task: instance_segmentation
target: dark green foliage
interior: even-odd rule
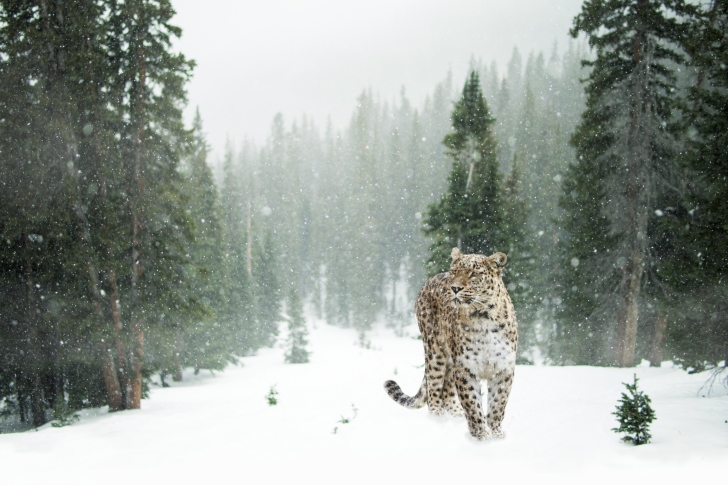
[[[648,443],[651,437],[649,430],[649,426],[656,418],[654,410],[650,406],[651,402],[650,398],[641,391],[637,389],[637,384],[638,380],[635,373],[633,384],[623,383],[629,392],[629,395],[623,392],[618,406],[616,412],[612,413],[616,416],[620,426],[612,430],[617,433],[628,433],[622,440],[631,442],[635,445],[639,445]]]
[[[287,343],[288,349],[285,355],[285,361],[292,364],[301,363],[308,363],[309,359],[309,351],[305,348],[308,344],[307,338],[308,332],[306,326],[306,321],[303,315],[303,308],[301,299],[296,288],[290,290],[288,301],[288,326],[289,334]]]
[[[668,349],[679,364],[689,370],[700,371],[717,366],[721,360],[728,364],[728,234],[728,108],[728,81],[724,67],[728,62],[728,1],[715,0],[693,17],[688,38],[684,44],[693,61],[695,76],[691,81],[684,113],[686,140],[680,194],[665,201],[664,215],[656,226],[662,236],[660,249],[664,256],[659,268],[660,274],[672,290],[665,303],[675,317],[668,327]]]
[[[521,332],[525,336],[533,337],[529,328],[534,315],[525,308],[531,309],[533,293],[527,279],[534,266],[526,238],[528,214],[526,200],[520,195],[522,174],[516,161],[505,182],[499,168],[496,139],[493,130],[494,121],[481,90],[478,72],[472,71],[464,86],[461,99],[455,104],[452,114],[452,132],[444,136],[443,143],[453,163],[449,177],[447,190],[438,203],[430,205],[426,216],[424,232],[433,239],[427,268],[430,275],[446,271],[450,268],[450,252],[454,246],[466,253],[492,254],[498,251],[507,252],[510,262],[504,275],[504,280],[519,312],[523,310]],[[525,349],[535,341],[526,337]]]
[[[585,33],[597,57],[583,64],[590,69],[586,84],[586,110],[571,139],[577,157],[564,174],[563,193],[559,201],[561,234],[558,255],[558,281],[562,304],[556,314],[557,322],[549,353],[552,360],[564,363],[633,365],[638,353],[647,351],[649,335],[637,329],[637,320],[648,321],[649,307],[654,307],[663,283],[655,270],[662,256],[656,253],[658,234],[653,230],[658,202],[666,192],[674,190],[678,164],[679,136],[675,118],[678,105],[676,72],[685,59],[679,47],[687,28],[683,18],[694,10],[682,1],[632,0],[608,1],[585,1],[570,33],[575,37]]]
[[[452,170],[449,175],[447,191],[438,203],[429,206],[425,222],[425,233],[432,238],[431,255],[427,263],[428,273],[432,275],[448,270],[450,265],[450,252],[453,247],[459,247],[465,253],[491,254],[499,250],[506,250],[507,240],[503,232],[502,176],[499,171],[496,156],[496,142],[492,129],[494,122],[482,93],[478,74],[474,70],[466,81],[461,99],[456,103],[452,113],[452,131],[442,141],[453,161]]]
[[[79,408],[109,404],[113,411],[136,406],[148,387],[145,381],[155,372],[171,372],[180,377],[181,366],[221,368],[232,356],[229,326],[222,331],[211,310],[225,309],[227,287],[219,249],[222,239],[214,183],[206,161],[206,150],[199,117],[192,133],[182,125],[185,90],[194,63],[171,51],[171,44],[181,31],[170,23],[174,12],[169,1],[136,0],[123,2],[80,1],[0,2],[0,238],[0,414],[16,416],[24,426],[40,426],[54,410],[61,422]],[[202,342],[200,349],[185,345],[189,341]]]
[[[236,341],[236,323],[225,317],[229,294],[228,269],[225,263],[224,237],[220,204],[212,173],[207,163],[208,146],[204,137],[201,117],[198,111],[193,122],[192,145],[190,154],[185,158],[182,170],[185,191],[188,195],[187,216],[195,225],[195,241],[187,248],[192,264],[191,271],[194,276],[192,289],[207,312],[193,315],[190,324],[185,329],[175,332],[173,359],[175,370],[179,367],[193,367],[197,370],[201,369],[222,370],[229,362],[235,362],[234,352],[240,353],[240,348]]]

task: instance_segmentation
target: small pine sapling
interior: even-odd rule
[[[275,385],[270,388],[269,392],[265,397],[267,401],[269,406],[272,406],[277,405],[278,401],[277,402],[278,390],[277,392],[276,387]]]
[[[650,405],[651,401],[649,397],[637,389],[637,379],[635,374],[633,384],[623,383],[626,387],[630,394],[629,396],[623,392],[617,410],[612,414],[616,415],[620,426],[612,430],[617,433],[628,433],[622,440],[631,442],[635,445],[641,445],[649,442],[651,437],[649,430],[650,423],[656,419],[655,413]]]
[[[288,342],[288,350],[285,355],[285,362],[294,364],[301,363],[309,363],[309,351],[306,349],[308,332],[306,326],[301,300],[295,288],[292,288],[289,297],[289,306],[288,311],[289,315],[288,322],[289,333]]]

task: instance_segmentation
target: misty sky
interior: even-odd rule
[[[260,143],[264,142],[275,113],[282,112],[287,125],[305,113],[313,118],[321,130],[329,116],[338,130],[347,125],[359,94],[368,87],[385,99],[397,99],[403,85],[410,100],[417,105],[451,69],[458,85],[464,80],[470,59],[496,60],[502,72],[516,45],[525,59],[530,51],[543,51],[548,57],[556,40],[562,52],[566,46],[573,17],[579,12],[582,0],[203,0],[171,0],[177,12],[175,23],[184,30],[178,45],[182,53],[198,62],[189,88],[188,120],[199,105],[209,141],[213,147],[212,162],[220,158],[227,136],[238,145],[246,135]]]

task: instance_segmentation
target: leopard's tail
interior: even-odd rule
[[[426,402],[426,397],[427,393],[426,388],[426,378],[423,378],[422,383],[416,395],[411,397],[404,394],[399,385],[394,380],[389,380],[385,382],[384,387],[388,395],[395,401],[405,407],[411,409],[421,408]]]

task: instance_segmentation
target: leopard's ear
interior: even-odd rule
[[[497,252],[489,257],[495,264],[498,269],[502,269],[506,264],[507,260],[507,255],[501,252]]]
[[[453,261],[457,260],[458,259],[463,255],[458,247],[454,247],[451,252],[451,257]]]

